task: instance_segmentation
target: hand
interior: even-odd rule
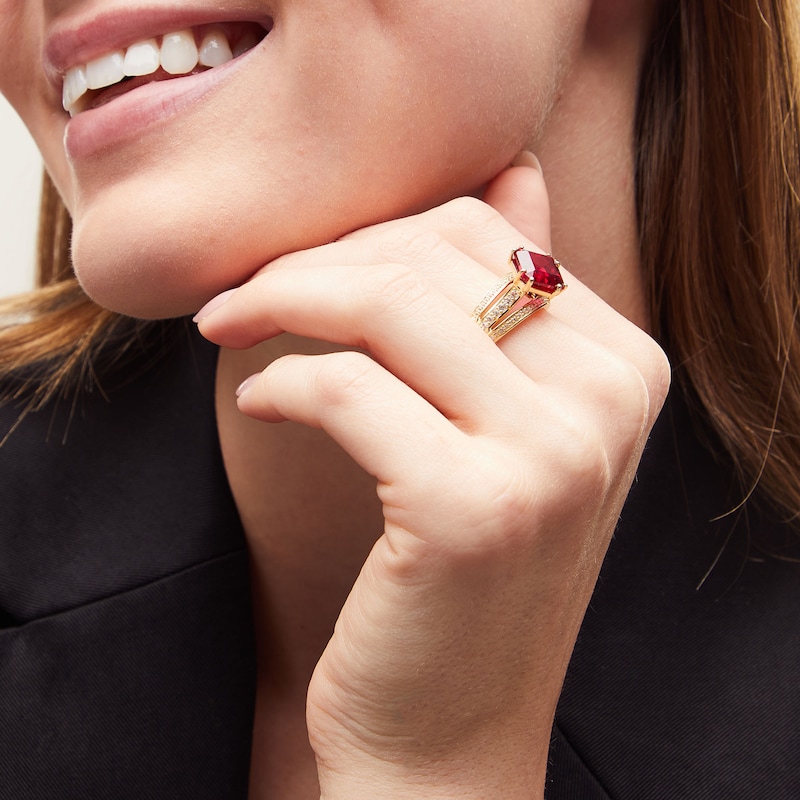
[[[198,315],[201,333],[225,347],[247,348],[285,331],[362,350],[280,358],[244,385],[239,398],[240,411],[268,423],[290,419],[324,429],[376,478],[386,524],[341,612],[334,634],[316,668],[307,697],[307,731],[316,754],[322,798],[529,798],[542,791],[552,718],[575,638],[645,441],[667,391],[670,371],[658,346],[568,274],[568,291],[495,345],[468,315],[506,267],[509,252],[520,245],[550,249],[548,202],[541,172],[517,166],[501,174],[487,189],[487,203],[465,197],[414,217],[364,229],[332,244],[279,258],[244,286],[212,302]]]

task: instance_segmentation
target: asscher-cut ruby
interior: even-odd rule
[[[563,288],[563,279],[554,258],[549,255],[534,252],[521,248],[514,251],[511,257],[512,263],[518,273],[521,282],[540,292],[551,295]]]

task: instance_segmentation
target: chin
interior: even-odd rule
[[[80,198],[74,211],[72,254],[76,274],[87,295],[105,308],[134,317],[153,319],[195,314],[213,296],[244,283],[265,265],[279,256],[328,243],[356,229],[424,210],[466,192],[495,173],[485,164],[453,173],[429,171],[427,180],[395,180],[396,192],[386,193],[387,180],[397,177],[395,170],[373,174],[367,168],[357,181],[348,175],[329,171],[323,185],[310,174],[298,168],[291,172],[292,180],[272,174],[237,175],[236,189],[209,194],[206,184],[231,187],[231,179],[198,182],[192,170],[174,170],[155,175],[152,170],[107,183]],[[307,186],[316,185],[319,189],[309,195]]]
[[[148,236],[106,236],[101,232],[115,228],[89,225],[76,225],[73,236],[72,256],[76,277],[87,295],[104,308],[130,316],[145,319],[163,319],[193,314],[216,294],[246,281],[258,268],[258,263],[243,263],[241,254],[223,252],[202,237],[178,237],[173,230],[168,237],[159,236],[158,231],[148,227]]]
[[[128,282],[122,275],[115,276],[114,280],[109,280],[106,275],[99,275],[91,270],[83,271],[76,268],[76,273],[79,282],[86,294],[97,304],[109,310],[128,316],[143,319],[166,319],[194,314],[217,292],[187,291],[186,287],[175,287],[155,277],[151,279],[145,276]],[[147,282],[148,286],[143,286],[141,282]]]

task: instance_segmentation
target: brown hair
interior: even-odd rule
[[[162,333],[165,324],[136,320],[106,310],[92,302],[80,288],[72,270],[69,247],[72,226],[70,216],[49,176],[44,173],[39,217],[37,290],[0,302],[0,374],[7,379],[1,400],[22,401],[20,420],[28,413],[42,407],[57,395],[73,394],[82,389],[104,391],[99,378],[125,363],[132,351],[140,353],[150,345],[154,334]]]
[[[741,476],[744,498],[759,484],[775,504],[795,518],[800,512],[800,353],[797,318],[800,301],[800,136],[798,50],[799,27],[796,0],[677,0],[663,4],[641,80],[637,138],[637,186],[642,263],[649,285],[654,334],[668,350],[677,381],[709,423]]]
[[[664,0],[642,73],[636,135],[637,159],[637,197],[643,269],[647,275],[655,333],[669,351],[679,387],[697,404],[739,472],[745,488],[756,487],[792,516],[800,514],[800,350],[797,345],[798,261],[800,250],[800,120],[798,113],[798,13],[792,0]],[[65,388],[92,378],[98,353],[111,336],[122,358],[126,342],[141,335],[150,323],[136,323],[96,307],[83,295],[72,276],[68,261],[69,220],[51,184],[46,180],[42,206],[40,291],[0,305],[6,318],[23,317],[17,325],[0,330],[0,373],[25,372],[40,404]]]

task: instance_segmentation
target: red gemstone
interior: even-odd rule
[[[563,280],[554,257],[546,254],[533,252],[523,248],[519,248],[512,253],[511,261],[518,273],[520,281],[525,284],[529,284],[531,288],[544,294],[551,295],[563,288]]]

